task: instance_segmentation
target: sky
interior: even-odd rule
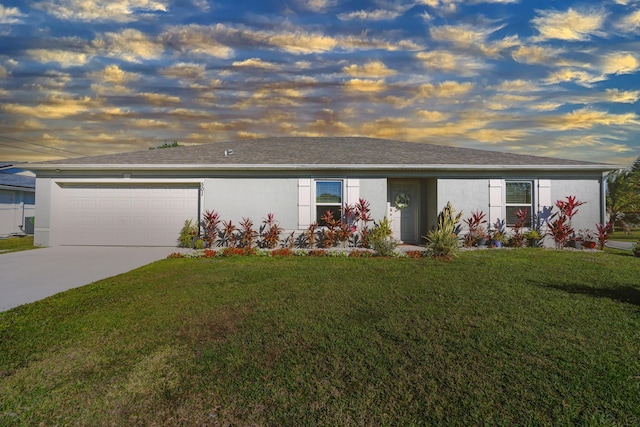
[[[628,165],[640,156],[640,0],[569,1],[517,0],[392,0],[366,1],[336,0],[22,0],[3,0],[0,6],[0,159],[29,162],[142,150],[175,141],[187,145],[269,136],[363,136]]]

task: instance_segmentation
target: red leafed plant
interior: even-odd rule
[[[215,257],[217,253],[215,250],[209,249],[205,249],[203,253],[203,257],[206,258],[211,258]]]
[[[315,222],[311,224],[310,224],[306,231],[304,233],[309,248],[313,248],[314,247],[317,235],[318,224],[319,223]]]
[[[239,247],[251,249],[254,245],[256,241],[258,234],[253,227],[253,221],[249,218],[243,217],[240,223]]]
[[[218,236],[219,232],[219,225],[221,221],[218,213],[211,211],[207,210],[203,215],[203,224],[204,239],[207,245],[207,247],[212,248]]]
[[[237,242],[238,238],[236,231],[237,231],[237,227],[232,223],[232,220],[227,221],[222,221],[223,229],[221,234],[222,240],[221,245],[231,247],[235,247]]]
[[[271,256],[280,256],[287,257],[294,256],[294,255],[293,251],[289,248],[278,248],[280,249],[275,249],[270,252]]]
[[[524,242],[524,234],[522,231],[525,224],[528,213],[528,209],[517,209],[515,213],[518,219],[512,228],[513,234],[510,240],[512,246],[517,247],[522,247]]]
[[[326,252],[324,250],[320,249],[313,249],[308,251],[308,256],[315,257],[322,257],[326,256]]]
[[[226,247],[228,248],[224,248],[222,252],[222,256],[226,257],[239,256],[245,256],[254,255],[257,253],[255,248],[252,249],[248,248],[230,247]]]
[[[471,216],[462,221],[467,225],[468,229],[468,234],[464,238],[463,244],[468,247],[475,245],[480,241],[487,238],[487,234],[482,225],[483,224],[487,223],[486,216],[484,212],[476,210]]]
[[[603,250],[605,245],[609,238],[609,234],[612,230],[612,222],[608,222],[604,225],[600,223],[596,224],[596,226],[598,233],[598,249]]]
[[[352,206],[345,206],[343,214],[347,226],[353,237],[353,246],[358,246],[364,248],[368,248],[370,245],[369,237],[370,233],[369,223],[374,221],[370,213],[370,204],[365,198],[360,198],[356,204]]]
[[[338,232],[341,227],[341,220],[333,217],[333,213],[329,210],[327,210],[321,219],[326,224],[322,237],[323,237],[322,242],[323,246],[328,248],[336,245],[338,241]]]
[[[407,257],[416,259],[419,258],[423,258],[424,256],[423,252],[418,250],[413,250],[415,251],[408,251],[406,254]]]
[[[283,231],[275,217],[273,213],[269,213],[265,219],[264,219],[259,231],[260,239],[259,243],[258,243],[260,247],[269,249],[273,249],[277,246],[280,241],[280,235]]]
[[[549,233],[554,239],[557,248],[563,248],[568,240],[574,233],[571,223],[572,219],[578,212],[577,206],[578,207],[586,203],[577,200],[576,196],[567,196],[565,200],[557,200],[555,204],[559,211],[552,215],[549,224]]]

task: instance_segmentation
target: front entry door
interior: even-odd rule
[[[419,210],[419,182],[412,180],[395,180],[389,182],[389,192],[388,197],[390,208],[389,216],[391,220],[391,224],[393,233],[393,237],[401,243],[415,244],[419,244],[419,232],[418,228]]]

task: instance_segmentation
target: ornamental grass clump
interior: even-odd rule
[[[450,259],[454,256],[458,249],[458,240],[459,226],[458,224],[463,213],[461,212],[454,217],[454,209],[449,201],[438,217],[438,225],[436,229],[430,231],[426,237],[424,237],[427,241],[427,251],[431,256]]]

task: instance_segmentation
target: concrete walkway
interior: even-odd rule
[[[0,311],[5,311],[14,307],[39,300],[67,290],[130,271],[147,264],[167,257],[170,253],[178,251],[178,248],[164,247],[93,247],[60,246],[10,253],[0,254]]]

